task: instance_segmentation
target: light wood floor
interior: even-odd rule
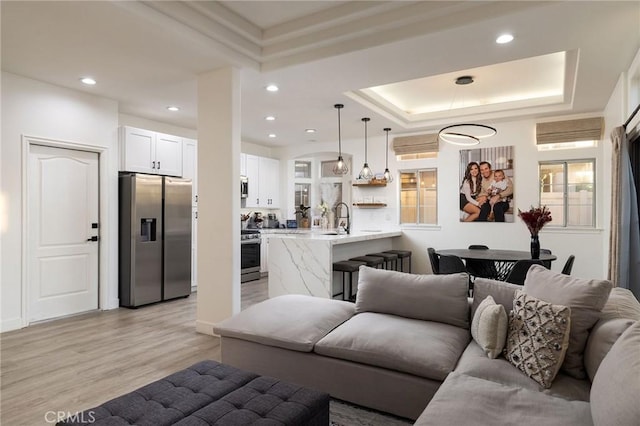
[[[30,426],[51,424],[46,419],[53,420],[55,415],[47,412],[75,412],[93,407],[205,359],[220,360],[219,338],[195,333],[196,307],[196,294],[190,297],[135,309],[122,308],[108,311],[99,311],[39,324],[0,335],[0,426]],[[267,298],[267,280],[263,279],[242,284],[242,309]]]

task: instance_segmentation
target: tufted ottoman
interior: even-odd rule
[[[329,395],[324,393],[245,371],[213,361],[204,361],[91,409],[70,417],[57,424],[62,425],[88,425],[111,426],[129,425],[150,426],[174,425],[187,426],[226,425],[274,425],[329,425]]]

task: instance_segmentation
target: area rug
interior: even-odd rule
[[[331,399],[330,404],[330,426],[400,426],[411,425],[414,423],[406,419],[362,407],[356,406],[339,400]]]

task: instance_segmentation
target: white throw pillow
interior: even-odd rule
[[[471,328],[471,333],[474,339],[483,349],[489,358],[497,358],[503,350],[505,344],[508,326],[508,318],[505,310],[503,306],[495,302],[492,296],[487,296],[478,306],[473,318]]]

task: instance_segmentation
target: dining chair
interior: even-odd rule
[[[465,264],[460,257],[452,255],[439,255],[438,264],[439,274],[450,274],[462,272],[468,273]]]
[[[567,260],[561,272],[562,274],[569,275],[571,274],[572,267],[575,259],[575,257],[574,255],[570,255]]]
[[[536,264],[544,266],[543,261],[536,259],[526,259],[517,261],[507,276],[505,280],[507,282],[520,285],[523,285],[528,271],[532,265]]]
[[[549,260],[542,260],[543,264],[547,269],[551,269],[551,261]],[[552,251],[549,249],[540,248],[540,254],[552,254]]]
[[[496,268],[494,262],[489,260],[484,260],[466,259],[466,268],[468,273],[475,278],[476,277],[480,277],[484,278],[495,279],[499,276]],[[487,250],[490,248],[485,245],[469,245],[468,250]]]
[[[439,274],[439,267],[438,256],[433,248],[429,247],[427,250],[433,274]]]

